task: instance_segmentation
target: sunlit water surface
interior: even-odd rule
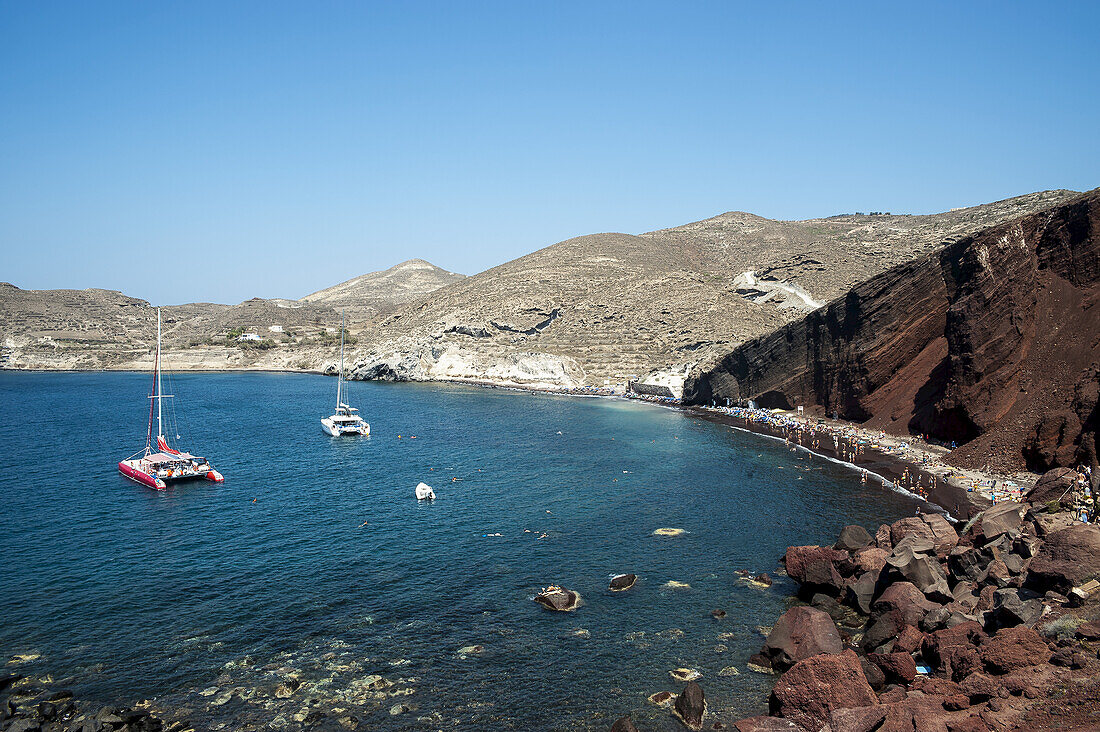
[[[649,693],[683,688],[668,673],[679,666],[698,669],[715,720],[763,712],[771,679],[744,668],[794,588],[784,577],[766,591],[739,581],[736,569],[773,573],[787,544],[830,542],[846,523],[877,524],[913,512],[912,502],[878,485],[861,485],[846,468],[770,440],[645,404],[438,385],[353,384],[351,395],[373,427],[370,438],[329,438],[317,421],[331,406],[335,383],[325,377],[253,373],[176,375],[171,382],[186,448],[208,456],[226,476],[225,484],[188,483],[158,493],[121,478],[115,464],[145,444],[149,378],[147,374],[42,374],[0,373],[0,547],[5,564],[0,599],[0,653],[40,655],[21,670],[54,678],[94,702],[130,704],[146,699],[201,728],[244,726],[410,728],[603,728],[627,711],[650,729],[678,729],[667,713],[646,702]],[[569,615],[544,611],[530,598],[552,582],[581,592],[584,605]],[[606,590],[611,574],[638,573],[638,585],[623,594]],[[433,485],[439,500],[417,504],[412,489],[421,480]],[[672,539],[652,535],[659,526],[686,530]],[[720,622],[709,617],[716,607],[728,613]]]

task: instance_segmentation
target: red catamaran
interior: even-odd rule
[[[161,323],[159,307],[157,313],[157,344],[154,363],[154,378],[152,387],[146,445],[143,450],[118,463],[119,471],[126,477],[145,486],[158,490],[166,489],[168,481],[202,478],[221,483],[225,477],[212,467],[206,458],[171,448],[163,434],[162,401],[173,396],[161,394]],[[154,451],[152,430],[154,410],[157,418],[156,452]]]

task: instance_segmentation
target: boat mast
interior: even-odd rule
[[[343,377],[344,361],[344,324],[345,318],[344,313],[342,310],[341,331],[340,366],[339,365],[337,400],[337,413],[339,413],[341,402],[341,390]]]
[[[158,432],[158,439],[163,436],[162,419],[162,401],[163,397],[161,391],[161,368],[160,364],[161,350],[161,318],[160,309],[158,306],[157,311],[157,347],[155,363],[156,394],[157,404]]]

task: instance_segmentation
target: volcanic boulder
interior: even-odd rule
[[[706,701],[701,687],[695,682],[691,681],[686,686],[684,690],[676,699],[673,705],[673,712],[683,723],[687,727],[692,730],[701,730],[703,718],[706,712]]]
[[[854,552],[853,559],[860,568],[865,571],[877,573],[885,566],[887,557],[889,552],[876,546],[870,546]]]
[[[834,622],[828,613],[812,607],[798,606],[786,611],[774,625],[763,646],[761,654],[770,661],[773,669],[782,671],[800,661],[815,655],[840,653],[843,649],[841,638]]]
[[[878,705],[878,699],[868,683],[861,666],[859,657],[849,649],[840,654],[825,654],[814,656],[799,662],[779,678],[768,701],[772,715],[786,718],[808,729],[817,730],[828,722],[830,713],[836,709]]]
[[[870,654],[868,659],[882,670],[888,683],[910,683],[916,678],[916,667],[915,662],[911,654],[906,652],[894,652],[887,654]]]
[[[922,656],[934,669],[941,670],[950,678],[956,681],[962,680],[971,673],[982,670],[982,661],[978,654],[978,646],[987,638],[978,622],[968,621],[926,635],[922,644]]]
[[[848,553],[830,548],[817,546],[788,547],[783,559],[787,574],[809,592],[819,589],[837,595],[844,586],[844,581],[836,565],[850,562]]]
[[[850,525],[843,528],[837,542],[834,546],[835,549],[845,551],[854,552],[858,550],[871,545],[874,541],[873,537],[861,526],[855,525]]]
[[[949,602],[952,598],[947,579],[937,559],[914,551],[909,546],[896,547],[894,553],[889,556],[886,561],[901,576],[927,597],[938,601]]]
[[[979,653],[981,660],[989,672],[996,674],[1005,674],[1029,666],[1046,664],[1051,658],[1051,650],[1035,630],[1024,627],[1002,628],[992,638],[982,645]]]
[[[575,610],[579,604],[580,598],[576,592],[557,586],[550,586],[535,596],[534,600],[547,609],[560,612],[567,612]]]
[[[1071,505],[1073,490],[1078,477],[1077,471],[1064,467],[1050,470],[1043,474],[1032,488],[1024,496],[1025,501],[1032,504],[1047,504],[1052,501],[1059,502],[1066,506]]]
[[[1014,588],[1005,588],[994,591],[993,609],[994,616],[998,625],[1005,627],[1020,625],[1033,626],[1042,615],[1043,609],[1042,602],[1035,593]]]
[[[1027,572],[1026,585],[1043,593],[1050,590],[1066,595],[1075,587],[1100,576],[1100,525],[1077,524],[1048,535],[1037,556],[1032,560]]]
[[[980,517],[981,525],[981,532],[984,537],[985,542],[989,542],[1006,533],[1020,527],[1025,507],[1021,504],[1013,502],[1004,502],[991,507],[982,513]]]

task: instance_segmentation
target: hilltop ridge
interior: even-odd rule
[[[301,297],[300,302],[328,305],[335,308],[344,307],[360,318],[366,310],[372,315],[391,311],[398,306],[465,278],[465,275],[447,271],[423,259],[412,258],[384,270],[367,273]]]
[[[336,359],[334,337],[342,310],[347,310],[352,337],[348,358],[353,376],[366,379],[449,380],[556,389],[599,387],[620,390],[636,379],[678,392],[687,374],[748,340],[773,332],[875,275],[983,230],[1056,205],[1077,194],[1067,191],[1043,191],[983,205],[924,215],[852,214],[801,221],[778,221],[738,211],[643,234],[604,233],[570,238],[466,278],[417,259],[353,278],[298,299],[252,300],[237,305],[193,304],[164,308],[167,342],[176,368],[263,368],[332,370]],[[153,318],[147,302],[134,300],[134,310],[99,304],[125,295],[54,294],[0,289],[0,338],[10,365],[31,368],[143,368],[147,363]],[[257,339],[238,343],[234,335],[244,330]]]

